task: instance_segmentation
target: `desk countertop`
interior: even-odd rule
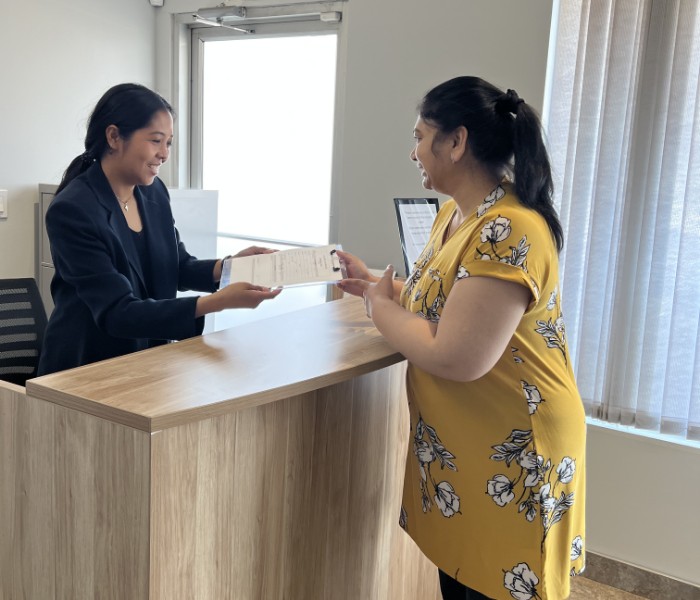
[[[327,386],[400,362],[404,357],[391,349],[366,316],[362,301],[350,297],[172,344],[37,378],[26,382],[28,395],[148,432],[152,432],[283,399]]]

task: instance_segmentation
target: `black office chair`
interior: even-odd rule
[[[47,323],[46,313],[34,278],[0,279],[0,379],[24,386],[27,379],[36,376],[39,356]]]

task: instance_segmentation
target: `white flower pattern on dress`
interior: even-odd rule
[[[452,459],[457,458],[446,449],[434,428],[424,422],[421,416],[419,415],[413,442],[414,452],[419,464],[419,470],[421,477],[419,484],[420,488],[423,512],[425,513],[433,509],[429,491],[430,485],[434,493],[433,499],[443,515],[448,518],[460,513],[460,498],[451,483],[447,481],[436,482],[431,471],[431,464],[438,461],[441,469],[458,470]]]
[[[572,542],[570,555],[571,563],[583,558],[580,569],[576,570],[575,566],[571,565],[570,576],[573,577],[579,575],[584,572],[586,567],[585,563],[584,548],[583,549],[584,543],[581,535],[577,535]]]
[[[455,282],[469,277],[471,275],[463,265],[459,265],[455,279]]]
[[[445,517],[451,517],[455,514],[459,513],[460,499],[453,487],[448,481],[441,481],[435,488],[436,493],[434,497],[435,502],[438,506]]]
[[[504,586],[515,600],[534,600],[541,599],[536,589],[539,583],[539,579],[526,563],[520,563],[505,573],[504,580]]]
[[[433,256],[434,250],[432,245],[425,248],[415,263],[410,276],[406,281],[404,285],[406,291],[406,295],[410,296],[414,288],[422,276],[423,270]]]
[[[514,362],[517,364],[523,364],[525,361],[520,357],[515,354],[520,351],[519,350],[519,349],[515,347],[511,347],[511,351],[513,358]]]
[[[506,476],[498,473],[494,478],[488,481],[487,488],[487,493],[491,496],[495,503],[502,507],[506,505],[513,500],[515,496],[513,492],[514,483]]]
[[[416,313],[432,322],[439,322],[442,310],[446,301],[446,295],[443,288],[442,274],[437,270],[429,267],[428,272],[430,276],[430,282],[426,290],[417,289],[414,298],[414,302],[421,300],[422,304],[421,309]],[[428,299],[430,297],[431,291],[437,285],[437,291],[431,303]]]
[[[575,459],[567,456],[563,458],[555,470],[551,460],[539,455],[532,447],[533,442],[532,431],[526,430],[513,430],[505,441],[492,447],[496,452],[489,457],[495,461],[503,461],[509,469],[514,462],[520,469],[520,473],[513,479],[502,473],[495,474],[487,483],[487,493],[501,509],[516,499],[516,489],[523,485],[517,500],[519,514],[525,512],[525,517],[528,522],[534,522],[538,508],[543,527],[542,546],[552,526],[559,522],[574,503],[574,492],[560,491],[558,497],[553,494],[556,488],[572,483],[576,471]],[[558,476],[552,481],[554,473]]]
[[[505,195],[505,191],[501,185],[498,185],[495,190],[491,192],[477,208],[477,217],[481,217],[499,200]]]
[[[575,471],[575,461],[569,457],[564,457],[559,465],[556,470],[558,477],[559,481],[566,484],[572,482]]]
[[[583,542],[582,537],[579,535],[574,538],[572,542],[570,557],[572,562],[573,561],[577,560],[581,557],[583,548]]]
[[[567,494],[562,491],[557,499],[551,495],[551,483],[546,483],[540,490],[541,514],[544,528],[543,543],[552,526],[561,521],[564,515],[574,503],[574,492]]]
[[[504,241],[509,237],[512,230],[511,227],[511,220],[505,217],[499,216],[495,219],[488,222],[483,228],[481,232],[480,237],[482,243],[489,243],[493,247],[499,243]]]
[[[546,473],[546,464],[543,457],[535,452],[523,450],[520,455],[517,461],[521,468],[525,470],[527,474],[523,483],[525,488],[531,488],[537,486],[543,479]]]
[[[500,262],[522,268],[523,270],[527,272],[526,259],[531,246],[527,242],[527,236],[524,235],[515,247],[510,245],[509,249],[511,250],[510,256],[504,256],[500,258]]]
[[[545,339],[547,348],[558,349],[567,363],[566,350],[566,341],[565,326],[563,316],[559,315],[553,323],[551,318],[546,321],[538,320],[535,323],[539,326],[534,330],[538,333]]]
[[[523,235],[515,246],[509,245],[507,254],[498,246],[509,238],[512,232],[511,221],[509,218],[499,215],[498,217],[487,222],[483,227],[480,233],[480,241],[484,244],[489,244],[491,249],[476,249],[476,258],[480,260],[494,260],[520,268],[527,273],[527,257],[531,247],[527,242],[527,235]],[[532,281],[534,287],[536,288],[536,283]],[[535,294],[538,295],[539,291]]]
[[[521,379],[521,384],[526,400],[527,400],[529,413],[530,415],[534,415],[541,402],[545,402],[537,386],[532,385]]]
[[[550,293],[550,297],[546,306],[547,310],[552,310],[555,308],[558,294],[558,286],[555,286],[555,287],[551,294]]]

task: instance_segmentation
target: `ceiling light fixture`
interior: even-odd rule
[[[251,34],[255,33],[255,29],[248,29],[225,24],[221,18],[214,19],[210,19],[202,17],[198,14],[192,14],[193,22],[214,27],[222,27],[228,29],[234,30],[246,34]]]

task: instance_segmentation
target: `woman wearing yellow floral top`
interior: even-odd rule
[[[419,167],[424,187],[452,196],[439,211],[428,243],[405,284],[394,280],[391,266],[380,279],[372,276],[362,261],[349,253],[341,253],[351,278],[339,284],[346,292],[364,296],[367,311],[383,336],[408,359],[407,381],[411,426],[400,524],[439,568],[444,599],[561,600],[569,596],[569,578],[583,569],[585,478],[585,420],[568,353],[559,292],[558,251],[562,245],[562,230],[551,202],[552,180],[537,114],[511,90],[506,93],[476,77],[459,77],[435,87],[421,102],[411,157]]]

